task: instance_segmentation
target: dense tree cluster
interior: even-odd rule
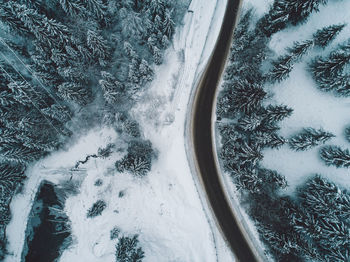
[[[150,141],[138,140],[132,140],[129,144],[129,146],[127,150],[127,154],[120,160],[115,163],[116,167],[119,172],[127,171],[134,175],[134,176],[141,177],[145,176],[151,169],[151,165],[152,159],[156,156],[152,148]]]
[[[349,248],[349,234],[350,228],[349,219],[350,193],[339,188],[334,184],[318,176],[314,176],[298,189],[296,198],[284,197],[278,197],[263,199],[256,198],[254,205],[251,210],[251,215],[261,222],[258,229],[263,239],[269,246],[277,261],[300,261],[304,260],[313,261],[348,261],[350,257],[348,252]],[[262,213],[262,209],[270,210]]]

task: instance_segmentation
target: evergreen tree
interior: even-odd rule
[[[13,6],[12,3],[2,3],[0,7],[0,20],[5,24],[12,30],[14,30],[20,33],[27,34],[31,33],[28,29],[17,15],[17,13],[16,6]]]
[[[294,42],[294,43],[292,47],[287,49],[289,53],[290,53],[294,60],[300,59],[302,56],[306,54],[309,49],[313,46],[314,42],[311,40],[305,40],[307,41],[299,42]]]
[[[59,2],[63,10],[72,17],[76,15],[80,15],[84,12],[84,8],[81,3],[78,2],[74,0],[59,0]]]
[[[277,59],[277,61],[273,61],[272,63],[273,67],[268,74],[268,79],[273,82],[280,82],[288,78],[289,74],[292,70],[293,69],[293,65],[292,60],[293,62],[293,58],[291,55],[287,55]]]
[[[230,95],[230,103],[237,109],[243,112],[248,113],[252,112],[255,109],[259,106],[263,98],[265,97],[266,93],[263,89],[263,88],[258,85],[249,83],[248,81],[244,81],[237,83],[237,84],[233,89],[231,94]]]
[[[25,177],[24,172],[24,166],[20,165],[12,165],[8,163],[5,162],[0,164],[0,199],[8,198],[6,197],[12,195],[14,190],[20,186]]]
[[[256,129],[261,123],[263,118],[259,115],[255,114],[250,114],[252,115],[246,115],[238,120],[238,125],[242,130],[247,131],[252,131]]]
[[[249,165],[253,166],[257,165],[258,161],[260,161],[263,157],[263,156],[260,151],[261,151],[260,147],[258,145],[254,145],[254,144],[249,145],[246,143],[244,143],[237,153],[237,163],[240,165]]]
[[[275,0],[272,6],[269,11],[258,23],[258,28],[268,36],[270,36],[275,33],[283,29],[290,23],[295,25],[304,21],[308,18],[311,13],[319,11],[319,5],[327,5],[327,0],[302,0],[304,1],[296,0],[291,0],[287,1],[283,0]]]
[[[132,174],[137,177],[142,177],[146,175],[151,169],[151,162],[145,157],[137,155],[135,155],[127,154],[122,160],[117,162],[116,165],[117,170],[120,172],[128,171]]]
[[[339,73],[341,73],[344,67],[350,60],[350,53],[348,54],[344,52],[338,51],[337,52],[333,52],[329,57],[325,59],[320,57],[316,58],[310,65],[310,69],[316,81],[321,77],[328,76],[334,76],[338,74]]]
[[[107,205],[106,205],[105,201],[101,200],[97,200],[88,211],[87,213],[87,217],[89,218],[93,218],[102,214]]]
[[[297,134],[289,139],[289,145],[291,149],[298,151],[303,151],[319,145],[323,144],[332,138],[335,137],[332,133],[327,132],[321,129],[315,130],[317,129],[311,128],[304,128],[303,131]]]
[[[348,149],[344,150],[337,146],[326,146],[320,149],[320,156],[323,161],[324,161],[326,165],[330,166],[343,167],[349,167],[350,165],[350,153]]]
[[[125,36],[130,38],[131,37],[139,39],[142,39],[143,35],[144,35],[145,31],[143,24],[144,22],[141,17],[139,13],[132,11],[125,9],[127,8],[122,8],[120,11],[120,16],[122,20],[122,24],[123,28],[122,29]]]
[[[122,88],[119,82],[109,73],[105,71],[102,71],[101,74],[103,79],[99,80],[99,83],[103,91],[105,100],[109,103],[112,104],[116,103],[117,101],[121,99],[122,96],[121,89]]]
[[[115,163],[116,167],[119,172],[123,172],[125,171],[129,172],[135,176],[139,177],[143,177],[150,171],[151,167],[152,158],[154,154],[153,150],[149,141],[143,141],[133,140],[130,144],[128,148],[128,153],[120,160]]]
[[[23,165],[39,159],[40,157],[44,156],[44,153],[34,149],[31,149],[22,145],[14,143],[10,144],[4,144],[0,145],[0,158],[2,162],[10,162],[14,164],[21,164]]]
[[[288,107],[284,105],[278,105],[276,106],[272,105],[268,105],[264,110],[263,114],[264,118],[268,120],[269,121],[274,121],[272,122],[278,121],[282,121],[283,119],[288,117],[292,115],[293,109]]]
[[[67,82],[58,86],[58,94],[64,99],[70,101],[75,102],[80,105],[84,105],[88,104],[91,100],[92,99],[91,95],[91,91],[87,88],[85,88],[76,83],[71,82]]]
[[[168,12],[165,12],[165,15],[163,23],[163,33],[170,39],[173,34],[175,25],[174,20],[173,22],[171,12],[166,11]]]
[[[155,17],[158,16],[161,18],[164,16],[166,8],[166,4],[164,0],[150,0],[148,8],[151,16],[152,17],[152,21],[154,21]]]
[[[101,0],[79,0],[80,5],[81,4],[88,10],[93,14],[94,14],[96,18],[100,21],[102,21],[106,22],[107,18],[107,5]]]
[[[290,14],[290,21],[294,24],[300,23],[301,22],[305,20],[311,13],[320,11],[319,10],[319,6],[322,5],[326,5],[328,1],[329,0],[305,0],[301,1],[297,0],[292,0],[288,2]]]
[[[285,144],[287,141],[286,139],[280,136],[273,132],[264,132],[258,131],[253,133],[252,137],[251,137],[254,142],[262,147],[278,148]]]
[[[87,33],[87,42],[88,46],[92,51],[95,56],[100,59],[100,64],[103,65],[104,65],[104,61],[109,55],[109,47],[107,43],[104,39],[98,32],[90,30],[88,30]]]
[[[142,249],[139,245],[138,235],[134,235],[133,237],[128,237],[122,236],[119,240],[118,244],[116,246],[116,254],[115,252],[116,258],[116,262],[141,262],[144,257],[144,253]]]
[[[345,96],[345,97],[350,95],[350,75],[346,73],[339,73],[335,75],[320,75],[314,80],[316,81],[319,88],[323,91],[332,92],[336,95],[341,96]]]
[[[153,49],[153,56],[155,64],[158,65],[162,64],[163,60],[163,55],[161,50],[156,46],[154,46]]]
[[[317,46],[324,47],[328,45],[342,30],[345,26],[347,24],[341,24],[337,25],[333,25],[325,27],[317,31],[313,36],[315,45]]]
[[[349,142],[350,142],[350,127],[345,128],[345,132],[344,130],[346,140]]]

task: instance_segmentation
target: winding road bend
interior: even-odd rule
[[[215,158],[214,139],[212,129],[212,121],[216,90],[225,66],[225,63],[228,56],[234,29],[239,11],[241,0],[228,0],[222,26],[214,49],[207,65],[201,77],[197,88],[194,95],[190,122],[189,127],[190,137],[193,148],[198,178],[204,189],[206,196],[217,223],[227,242],[238,260],[244,262],[248,262],[261,261],[245,230],[239,220],[237,215],[232,211],[224,190],[220,177],[220,173],[216,164]]]

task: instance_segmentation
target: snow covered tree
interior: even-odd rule
[[[296,245],[296,244],[293,238],[292,239],[288,233],[289,232],[279,232],[275,230],[272,228],[267,227],[267,225],[260,224],[258,228],[258,231],[264,240],[269,243],[270,248],[272,248],[278,252],[276,253],[287,254],[288,254],[294,251],[295,251]]]
[[[170,39],[172,37],[174,30],[175,24],[173,20],[172,21],[172,17],[171,13],[173,12],[166,11],[163,23],[163,33]]]
[[[102,214],[107,205],[106,205],[105,201],[101,200],[97,200],[88,211],[87,214],[87,218],[92,218]]]
[[[246,115],[238,120],[238,125],[242,130],[247,131],[252,131],[256,129],[261,123],[263,119],[262,116],[256,114],[252,114],[250,115]]]
[[[346,127],[344,132],[346,140],[349,142],[350,142],[350,127]]]
[[[144,22],[139,13],[132,11],[125,9],[127,8],[122,8],[120,11],[120,16],[122,20],[122,28],[124,35],[130,38],[131,37],[139,39],[143,39],[142,38],[145,32],[143,25]]]
[[[335,95],[340,96],[344,96],[346,97],[350,95],[350,74],[344,73],[339,73],[335,75],[319,75],[315,80],[320,90],[328,92],[333,92]]]
[[[100,21],[102,21],[106,22],[107,18],[107,5],[101,0],[79,0],[80,5],[81,4],[88,10],[93,14],[94,14],[96,18]]]
[[[14,164],[27,164],[35,160],[37,160],[41,157],[44,156],[44,153],[39,151],[40,150],[31,149],[20,144],[13,143],[11,144],[4,144],[0,145],[0,157],[2,161],[5,161],[10,162]]]
[[[294,24],[300,23],[301,22],[305,20],[311,13],[320,11],[319,10],[319,6],[322,5],[326,5],[328,1],[329,0],[302,0],[304,1],[296,0],[292,0],[288,2],[290,14],[290,21]]]
[[[288,2],[283,0],[275,0],[272,6],[269,11],[258,23],[258,27],[266,36],[270,36],[275,33],[285,28],[287,24],[289,21]]]
[[[101,71],[102,79],[98,81],[103,91],[104,97],[107,102],[111,104],[115,103],[122,98],[122,88],[121,84],[117,81],[115,77],[111,74],[105,71]]]
[[[309,49],[313,46],[314,42],[311,40],[305,40],[307,41],[299,42],[294,42],[293,46],[287,49],[290,54],[293,58],[293,60],[295,60],[299,59],[304,55],[306,54]]]
[[[92,99],[91,94],[91,90],[88,89],[83,87],[76,83],[71,82],[67,82],[58,86],[58,93],[64,100],[75,102],[80,105],[84,105],[88,104],[91,100]]]
[[[84,8],[82,4],[77,1],[73,0],[59,0],[59,2],[62,8],[65,12],[71,16],[80,15],[84,12]]]
[[[116,262],[141,262],[144,257],[144,252],[140,246],[139,248],[139,244],[138,235],[134,235],[133,237],[122,236],[119,240],[118,244],[116,246],[116,252],[115,254],[116,258]]]
[[[122,131],[126,134],[130,136],[135,138],[140,137],[141,133],[140,132],[140,128],[138,122],[134,120],[128,118],[121,122]]]
[[[133,140],[130,144],[128,148],[128,153],[120,160],[115,163],[116,167],[119,172],[123,172],[126,171],[132,174],[137,177],[142,177],[146,175],[151,169],[152,158],[154,154],[153,150],[149,141],[143,141]]]
[[[136,51],[134,49],[130,43],[126,41],[125,40],[123,47],[125,53],[126,53],[129,58],[134,58],[134,59],[138,58],[137,55]]]
[[[258,145],[254,145],[254,144],[249,145],[246,143],[244,143],[239,149],[239,150],[237,153],[237,164],[242,165],[249,165],[253,166],[257,165],[258,161],[262,160],[263,156],[261,153],[261,149]]]
[[[291,0],[287,1],[283,0],[275,0],[272,6],[267,14],[259,21],[258,26],[268,37],[275,33],[283,29],[290,23],[295,25],[302,22],[306,20],[311,13],[319,11],[319,5],[327,5],[327,0],[302,0],[304,1],[296,0]]]
[[[237,187],[238,190],[246,190],[250,192],[251,193],[256,194],[261,192],[263,181],[256,171],[256,169],[246,168],[240,168],[235,171],[231,173],[231,175],[235,180]]]
[[[163,55],[161,50],[156,46],[154,46],[153,49],[153,56],[155,64],[158,65],[162,64],[163,60]]]
[[[277,171],[263,168],[259,168],[258,171],[259,177],[261,177],[264,183],[263,186],[267,188],[262,189],[265,190],[270,190],[274,191],[278,189],[282,189],[287,187],[288,185],[286,180],[285,177],[278,173]]]
[[[264,97],[265,97],[266,93],[261,86],[254,84],[250,83],[247,81],[243,81],[238,83],[237,84],[233,89],[230,95],[229,96],[231,105],[242,112],[249,113],[251,112],[259,106]]]
[[[140,77],[141,83],[145,83],[153,80],[153,77],[154,73],[152,69],[149,65],[147,61],[143,59],[142,59],[140,64],[139,67]]]
[[[318,77],[330,76],[334,76],[342,72],[343,69],[346,64],[349,63],[350,59],[350,53],[346,53],[341,51],[337,51],[332,53],[329,57],[325,58],[317,57],[310,65],[310,69],[312,73],[314,78],[317,82]]]
[[[288,107],[284,105],[279,105],[275,106],[273,105],[269,105],[264,109],[263,114],[264,118],[270,121],[281,121],[285,118],[291,116],[293,109]]]
[[[324,161],[326,165],[330,166],[343,167],[350,167],[350,153],[348,149],[343,149],[337,146],[326,146],[320,149],[320,156],[323,161]]]
[[[12,195],[14,190],[20,186],[25,177],[24,172],[24,166],[20,165],[11,165],[8,163],[1,163],[0,166],[0,199],[8,198],[6,197]]]
[[[293,56],[291,55],[285,55],[272,62],[273,67],[270,71],[267,76],[270,81],[275,82],[280,82],[286,79],[289,75],[293,68]]]
[[[137,177],[142,177],[146,175],[151,169],[151,162],[146,158],[142,156],[127,154],[121,161],[117,161],[116,163],[116,167],[119,172],[122,172],[127,171]]]
[[[154,20],[156,16],[163,17],[165,13],[166,8],[166,4],[164,0],[150,0],[149,2],[149,6],[147,7],[149,11],[153,21],[155,21]]]
[[[110,232],[110,239],[113,240],[118,238],[121,231],[119,227],[114,227]]]
[[[104,60],[106,60],[109,55],[110,51],[110,49],[105,39],[97,32],[92,30],[88,30],[87,33],[87,42],[88,46],[92,51],[95,56],[100,59],[100,64],[103,65],[104,65]]]
[[[262,147],[278,148],[285,144],[287,141],[286,139],[280,136],[273,132],[265,132],[257,131],[252,134],[251,138],[254,142]]]
[[[332,138],[335,137],[332,133],[324,131],[323,129],[319,129],[317,130],[313,128],[304,128],[303,131],[297,134],[289,139],[289,145],[291,149],[298,151],[302,151],[307,150],[318,145],[323,144],[328,141]]]
[[[342,30],[345,26],[347,24],[341,24],[337,25],[333,25],[325,27],[317,31],[313,36],[314,42],[316,46],[324,47],[328,45]]]
[[[0,17],[1,21],[5,24],[12,30],[18,31],[19,33],[28,34],[31,32],[28,29],[17,15],[17,13],[16,6],[14,6],[10,3],[11,4],[2,4],[0,7]]]

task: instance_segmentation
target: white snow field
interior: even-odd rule
[[[134,178],[129,174],[116,172],[113,164],[123,156],[118,151],[106,159],[92,159],[86,164],[80,166],[82,172],[71,172],[70,170],[78,160],[84,159],[86,155],[96,153],[99,147],[104,147],[112,141],[118,147],[126,147],[114,130],[104,127],[89,131],[68,149],[57,152],[35,164],[28,172],[28,178],[25,182],[23,192],[15,196],[11,204],[12,219],[7,229],[9,254],[5,262],[19,262],[24,241],[27,220],[33,200],[41,181],[46,180],[58,183],[63,179],[73,178],[81,181],[80,194],[67,198],[66,211],[72,223],[73,244],[61,255],[60,262],[82,261],[86,262],[115,261],[115,246],[118,240],[110,240],[110,230],[116,226],[121,229],[121,234],[128,235],[139,234],[140,243],[145,253],[145,261],[233,261],[234,259],[217,229],[203,199],[203,192],[199,192],[193,179],[186,156],[184,130],[186,115],[190,94],[214,47],[225,9],[226,0],[209,1],[193,0],[189,8],[190,12],[185,15],[184,24],[175,34],[173,45],[166,52],[164,64],[155,69],[156,77],[149,88],[141,96],[132,113],[141,124],[145,139],[149,139],[158,153],[158,158],[153,163],[151,172],[143,179]],[[87,219],[85,214],[95,201],[102,199],[108,204],[101,216]],[[100,187],[94,186],[96,179],[102,179],[103,183]],[[124,193],[124,197],[119,197],[120,192]]]

